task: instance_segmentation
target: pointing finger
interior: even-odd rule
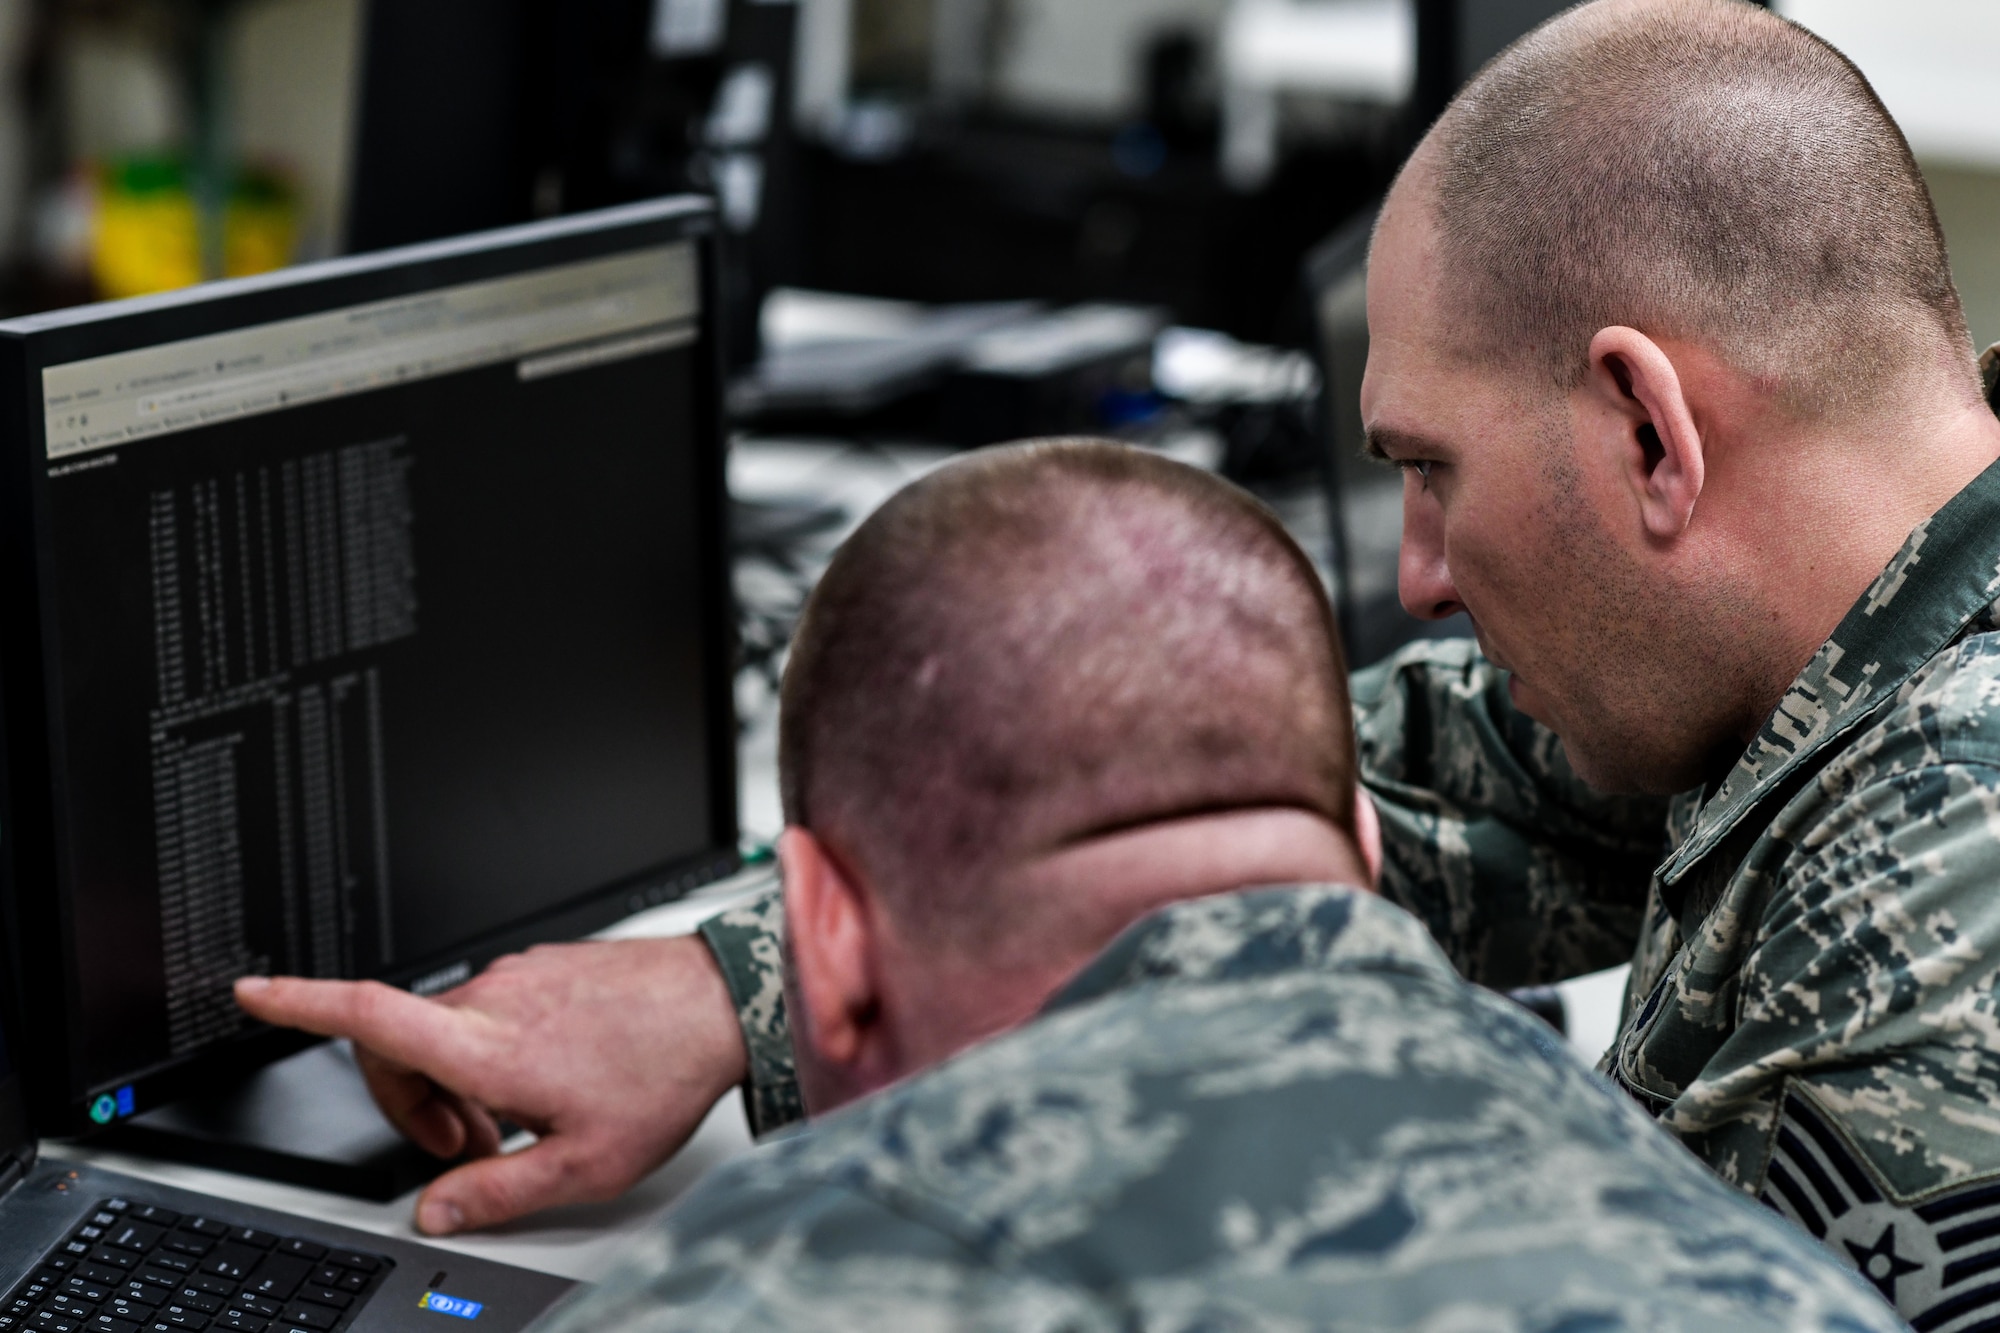
[[[490,1044],[484,1040],[488,1021],[474,1012],[444,1006],[376,982],[325,981],[278,977],[240,979],[234,988],[238,1004],[249,1014],[264,1021],[326,1036],[345,1037],[379,1055],[483,1101],[482,1085],[492,1066]]]

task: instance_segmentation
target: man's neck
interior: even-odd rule
[[[1859,428],[1798,443],[1790,472],[1798,483],[1786,489],[1769,488],[1761,513],[1746,514],[1745,548],[1758,552],[1766,581],[1771,623],[1763,639],[1770,649],[1759,708],[1745,722],[1744,742],[1750,741],[1801,671],[1921,523],[1935,513],[2000,456],[2000,421],[1981,401],[1875,420]]]
[[[884,974],[893,978],[888,999],[906,1072],[934,1064],[961,1049],[1031,1019],[1041,1005],[1128,926],[1168,903],[1265,884],[1338,883],[1371,889],[1374,880],[1352,838],[1322,815],[1294,807],[1264,807],[1171,819],[1083,839],[1027,859],[997,876],[990,893],[1022,905],[1022,913],[995,939],[982,940],[976,956],[962,956],[919,941],[895,941]]]
[[[1086,896],[1106,904],[1111,913],[1135,916],[1167,902],[1264,883],[1337,881],[1368,887],[1373,882],[1351,837],[1321,814],[1295,807],[1260,807],[1175,818],[1085,838],[1033,858],[1009,874],[1011,887],[1033,898]]]

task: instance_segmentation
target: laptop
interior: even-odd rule
[[[485,1333],[521,1329],[575,1285],[569,1280],[397,1238],[385,1237],[78,1164],[38,1159],[38,1142],[30,1131],[20,1078],[0,1041],[0,1292],[0,1331],[131,1333],[350,1333],[403,1330],[445,1333],[471,1325]]]

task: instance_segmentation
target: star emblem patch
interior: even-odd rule
[[[1896,1221],[1886,1222],[1873,1246],[1864,1247],[1851,1239],[1843,1239],[1841,1243],[1851,1256],[1856,1266],[1893,1305],[1896,1297],[1895,1283],[1906,1274],[1925,1271],[1925,1263],[1913,1261],[1897,1253],[1895,1241]]]
[[[1800,1225],[1871,1283],[1921,1333],[1966,1333],[2000,1328],[2000,1183],[1988,1180],[1902,1202],[1818,1106],[1795,1090],[1786,1094],[1760,1200]]]

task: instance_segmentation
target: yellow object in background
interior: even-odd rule
[[[203,279],[200,220],[186,167],[177,159],[166,157],[133,157],[110,163],[97,173],[97,193],[91,245],[91,272],[100,297],[114,299],[189,286]],[[223,276],[242,276],[282,268],[292,260],[297,241],[298,209],[294,193],[284,179],[266,171],[245,171],[232,183],[223,221]]]
[[[295,191],[281,178],[266,171],[248,171],[238,176],[225,211],[224,240],[224,276],[237,277],[266,272],[287,266],[294,260],[299,236],[300,212]]]
[[[185,171],[178,162],[161,158],[134,158],[108,165],[99,172],[91,248],[91,272],[100,296],[110,300],[188,286],[201,280],[201,248],[197,214]]]

